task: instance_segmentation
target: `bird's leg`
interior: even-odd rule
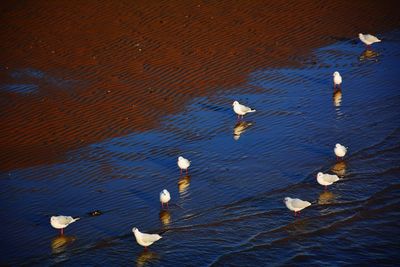
[[[186,169],[186,175],[188,175],[188,169]]]
[[[182,175],[182,169],[180,169],[180,175]]]
[[[144,250],[145,251],[147,252],[147,247],[145,245]]]
[[[162,208],[163,210],[164,207],[163,202],[161,202]]]
[[[325,191],[327,191],[327,186],[325,184]]]
[[[169,209],[169,205],[168,202],[166,203],[167,209]]]
[[[60,234],[63,235],[64,233],[63,228],[60,229]]]

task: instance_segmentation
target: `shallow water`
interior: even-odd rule
[[[194,98],[179,114],[164,116],[160,126],[152,130],[111,139],[69,152],[64,162],[3,172],[0,179],[2,224],[1,263],[13,265],[85,265],[192,266],[310,265],[379,264],[395,264],[400,260],[399,229],[398,219],[400,215],[399,144],[400,128],[399,103],[400,31],[382,34],[383,42],[374,46],[374,52],[366,52],[357,40],[343,40],[319,49],[299,61],[300,68],[258,69],[248,76],[247,83],[228,91],[222,88],[210,96]],[[162,239],[145,252],[136,243],[131,232],[134,226],[145,232],[165,232]],[[49,216],[54,214],[81,216],[81,220],[67,227],[64,238],[49,226]],[[287,196],[298,197],[312,202],[312,206],[302,212],[300,218],[294,218],[281,201]],[[314,179],[318,171],[337,173],[343,178],[326,192]],[[231,107],[233,99],[257,109],[256,113],[246,115],[243,122],[238,123]],[[171,192],[172,200],[169,210],[161,212],[157,194],[165,188]],[[179,154],[193,161],[188,176],[180,176],[176,164]],[[333,95],[331,74],[336,70],[342,73],[343,80],[342,93]],[[337,142],[349,146],[349,151],[343,162],[337,162],[332,149]],[[36,89],[27,85],[7,90],[27,91]],[[99,209],[103,214],[91,217],[86,213]]]

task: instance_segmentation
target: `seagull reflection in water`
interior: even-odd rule
[[[345,162],[343,161],[339,161],[341,162],[337,162],[331,169],[331,171],[335,173],[337,175],[342,178],[345,176],[346,172],[346,167],[347,167]]]
[[[59,236],[54,237],[51,242],[52,253],[55,254],[63,253],[69,245],[73,243],[76,239],[74,236],[59,235]]]
[[[359,61],[371,60],[372,61],[378,62],[379,53],[376,52],[370,49],[366,49],[361,53],[359,57]]]
[[[318,204],[322,205],[334,203],[333,202],[335,198],[335,195],[331,192],[327,191],[323,191],[319,196],[318,200]]]
[[[309,222],[308,220],[297,217],[295,221],[294,219],[290,224],[285,227],[286,232],[292,236],[297,236],[302,234],[307,231],[310,226]]]
[[[158,254],[155,253],[148,250],[144,250],[146,251],[142,251],[136,259],[136,266],[138,267],[147,266],[152,263],[156,263],[160,258]]]
[[[160,210],[159,216],[160,220],[164,226],[166,226],[170,224],[171,222],[171,215],[169,211],[167,210],[162,210],[161,212]]]
[[[180,194],[186,194],[188,189],[190,185],[190,179],[191,179],[189,175],[187,175],[179,179],[178,184],[178,189]]]
[[[333,94],[333,102],[335,107],[339,107],[341,106],[342,98],[342,94],[341,90],[335,90]]]
[[[253,125],[253,123],[252,122],[240,121],[239,123],[238,121],[234,127],[233,132],[233,138],[237,141],[240,137],[240,135],[246,131],[249,127]]]
[[[335,90],[333,94],[333,102],[336,112],[338,120],[339,119],[343,116],[343,112],[342,114],[340,107],[342,104],[342,92],[339,88],[338,90]]]

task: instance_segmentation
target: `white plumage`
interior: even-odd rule
[[[347,150],[348,148],[338,143],[335,145],[334,152],[337,157],[341,157],[341,158],[345,156],[347,152]]]
[[[168,203],[170,200],[171,199],[170,194],[166,189],[165,189],[160,192],[160,201],[162,205],[163,208],[164,204],[166,204],[168,208]]]
[[[135,226],[132,230],[133,233],[138,244],[146,248],[151,245],[155,242],[162,238],[160,235],[156,234],[149,234],[140,232]]]
[[[237,101],[234,101],[233,104],[233,109],[235,113],[239,116],[243,116],[248,113],[254,112],[257,110],[254,110],[249,107],[245,106],[241,104]]]
[[[374,36],[370,34],[365,34],[359,33],[359,38],[362,42],[368,46],[369,46],[374,43],[381,42],[381,40]]]
[[[342,82],[342,78],[339,72],[337,71],[336,70],[333,74],[333,80],[335,89],[337,85],[339,87],[340,87]]]
[[[295,212],[295,215],[300,211],[307,207],[311,205],[311,203],[307,201],[304,201],[300,199],[296,198],[285,197],[284,201],[287,208],[290,210]]]
[[[186,173],[189,171],[187,170],[191,164],[191,162],[187,159],[181,156],[179,156],[178,159],[177,163],[179,168],[180,168],[182,174],[182,170],[186,170]]]
[[[328,185],[331,185],[340,179],[339,178],[337,175],[328,174],[325,174],[321,172],[318,172],[317,176],[317,180],[319,184],[325,186],[325,190],[326,189]]]
[[[52,227],[56,229],[60,229],[61,230],[61,234],[63,234],[63,229],[67,227],[70,224],[80,219],[81,218],[74,218],[70,216],[66,216],[60,215],[58,216],[51,216],[50,221]]]

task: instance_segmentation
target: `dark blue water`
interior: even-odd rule
[[[400,178],[400,113],[400,31],[382,34],[382,43],[373,46],[374,51],[365,51],[359,41],[344,40],[320,49],[298,62],[301,67],[274,69],[266,67],[252,72],[246,83],[229,90],[222,88],[208,97],[194,98],[180,114],[164,117],[162,125],[154,130],[115,138],[70,152],[65,162],[0,173],[2,231],[1,236],[1,264],[18,265],[59,265],[216,266],[245,266],[288,265],[321,266],[380,264],[396,265],[400,258]],[[136,242],[131,231],[134,226],[145,232],[164,232],[163,237],[146,252]],[[49,217],[56,214],[80,216],[81,220],[69,226],[63,238],[49,224]],[[312,202],[312,206],[303,211],[300,218],[295,218],[282,202],[285,196],[298,197]],[[325,191],[315,180],[318,171],[340,174],[342,179]],[[257,110],[238,123],[230,105],[235,99]],[[181,155],[193,161],[188,176],[180,176],[175,161]],[[164,187],[170,191],[172,199],[169,211],[161,211],[158,195]],[[349,151],[343,162],[337,162],[332,149],[337,142],[349,146]],[[343,78],[341,94],[333,94],[332,74],[338,70]],[[6,90],[29,91],[35,89],[27,85]],[[99,209],[104,214],[93,217],[86,213]]]

